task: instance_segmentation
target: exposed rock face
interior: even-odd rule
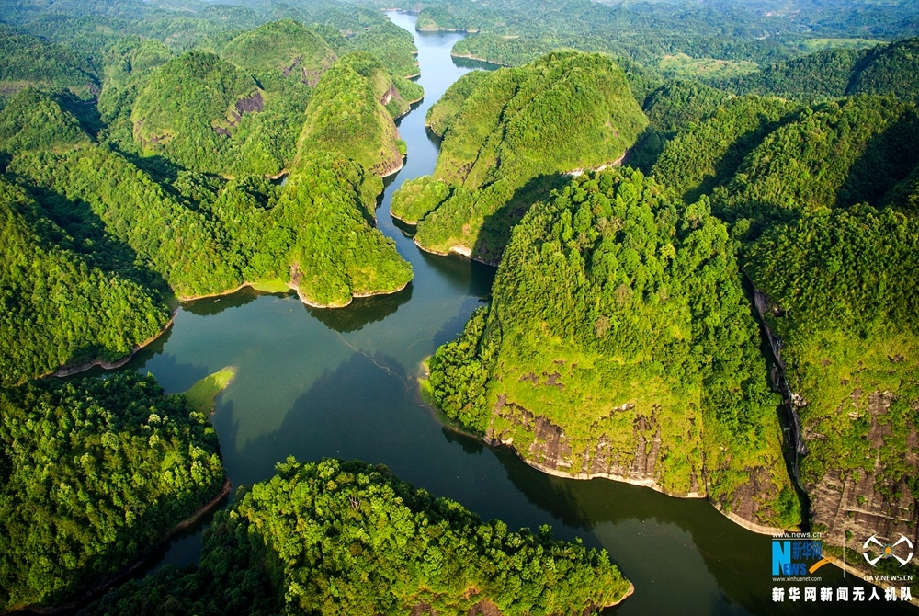
[[[580,479],[600,477],[648,487],[667,494],[684,497],[708,497],[713,504],[738,523],[751,530],[768,534],[777,531],[759,516],[764,513],[762,503],[775,498],[777,491],[768,470],[762,467],[746,468],[750,480],[737,488],[729,501],[721,502],[711,497],[707,486],[703,459],[699,461],[699,467],[690,471],[688,489],[683,491],[668,490],[661,485],[662,460],[668,455],[657,414],[634,416],[629,448],[623,450],[621,433],[615,439],[599,430],[596,437],[588,440],[573,442],[562,429],[543,416],[538,416],[521,406],[507,402],[505,395],[499,395],[494,411],[494,419],[485,439],[492,444],[503,444],[514,448],[524,461],[542,471],[559,476]],[[625,404],[617,410],[621,412],[634,411],[634,404]],[[536,379],[536,374],[522,375],[521,380]],[[698,433],[700,449],[703,435]]]
[[[850,542],[861,544],[873,534],[883,541],[895,541],[902,535],[919,544],[919,513],[916,509],[914,496],[903,476],[884,478],[884,467],[878,464],[872,473],[843,473],[835,469],[829,470],[819,482],[804,485],[812,499],[811,515],[813,524],[825,526],[827,530],[827,541],[835,545],[843,545],[846,531],[853,533]],[[873,448],[886,447],[893,434],[889,423],[889,411],[895,397],[889,392],[872,392],[868,394],[855,390],[853,398],[867,397],[868,440]],[[915,470],[919,465],[919,458],[916,453],[919,442],[916,429],[912,427],[908,433],[902,456],[906,466]],[[809,425],[805,432],[805,440],[817,440],[824,437]]]
[[[786,349],[785,344],[767,325],[766,330],[778,367],[773,377],[785,399],[796,456],[795,473],[811,501],[809,516],[812,529],[823,532],[825,544],[862,552],[864,543],[872,536],[883,542],[895,542],[902,536],[919,545],[919,515],[914,494],[906,479],[919,476],[919,435],[912,419],[919,410],[919,401],[910,398],[909,370],[898,372],[904,359],[897,354],[880,361],[890,366],[871,365],[868,352],[853,340],[852,349],[866,360],[856,362],[861,369],[843,379],[833,368],[843,360],[827,349],[825,358],[817,362],[820,372],[815,374],[813,364],[797,356],[790,369],[782,355],[794,355],[795,349]],[[836,445],[828,449],[823,446],[829,439],[839,437],[840,430],[847,435],[858,434],[858,443],[866,447],[869,471],[861,464],[854,468],[844,457],[860,453],[853,450],[837,452],[842,459],[830,457],[827,452],[841,449]],[[761,316],[784,318],[784,311],[760,291],[755,291],[755,304]],[[849,393],[836,403],[822,398],[814,386],[838,380],[841,390]],[[905,375],[898,392],[877,388],[877,372]],[[866,575],[878,575],[864,560],[849,560],[850,570]],[[830,415],[812,407],[836,404]],[[897,410],[892,408],[900,398],[912,408]],[[800,383],[808,390],[795,392],[793,383]]]

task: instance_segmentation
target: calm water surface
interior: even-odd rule
[[[270,479],[276,463],[291,455],[305,462],[329,456],[386,464],[403,479],[456,500],[486,519],[501,518],[513,527],[552,525],[557,538],[581,537],[588,546],[604,547],[637,588],[634,595],[610,613],[625,615],[698,614],[866,613],[867,604],[774,604],[771,599],[771,539],[743,530],[723,517],[702,499],[674,499],[647,489],[604,480],[576,481],[546,476],[528,467],[507,449],[494,449],[445,429],[416,394],[421,361],[460,332],[469,315],[489,293],[495,270],[458,257],[434,257],[418,251],[405,227],[397,227],[389,215],[391,193],[407,179],[431,173],[437,160],[437,139],[424,128],[424,114],[453,81],[472,68],[457,66],[448,51],[463,35],[455,33],[414,33],[425,100],[401,121],[400,132],[410,152],[404,168],[388,185],[377,213],[379,230],[396,241],[399,252],[414,265],[415,281],[399,294],[358,300],[343,310],[318,310],[305,307],[292,295],[259,295],[248,289],[223,298],[197,301],[180,307],[171,331],[132,360],[128,367],[152,372],[169,392],[182,392],[199,379],[226,366],[236,367],[236,377],[219,399],[213,419],[229,477],[236,486]],[[182,564],[196,561],[200,553],[199,533],[174,542],[161,561]],[[822,585],[865,584],[825,565]],[[389,16],[397,24],[413,32],[415,17],[394,13]],[[884,604],[884,614],[903,606]]]

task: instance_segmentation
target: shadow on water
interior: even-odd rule
[[[451,59],[454,65],[458,67],[465,68],[493,71],[504,67],[505,65],[465,57],[453,56],[451,54]]]
[[[304,304],[305,309],[315,318],[329,328],[340,333],[347,333],[360,330],[366,325],[380,321],[397,312],[399,307],[411,300],[414,289],[413,283],[409,283],[406,288],[399,292],[362,298],[356,298],[347,307],[334,309],[322,308],[315,308]]]
[[[394,227],[398,229],[406,238],[413,238],[417,230],[417,226],[407,223],[401,221],[391,216],[391,221]]]
[[[183,303],[182,310],[198,316],[210,316],[219,314],[229,309],[244,306],[255,301],[260,295],[274,295],[280,297],[286,297],[289,292],[273,293],[264,293],[247,286],[235,292],[221,296],[204,298]]]
[[[493,283],[497,268],[455,254],[451,254],[445,257],[418,251],[425,266],[438,274],[438,278],[447,282],[458,291],[479,297],[490,297]]]
[[[238,430],[231,405],[220,405],[214,418],[222,424],[221,436],[225,443],[245,443],[240,451],[224,451],[224,462],[235,485],[250,484],[271,476],[276,463],[293,456],[302,461],[312,461],[327,457],[391,463],[395,459],[407,468],[432,461],[421,461],[410,454],[405,442],[413,438],[405,432],[405,402],[412,394],[415,383],[394,359],[380,355],[372,357],[356,353],[333,370],[327,371],[315,381],[308,391],[296,399],[279,429],[272,433],[247,440]],[[368,405],[367,400],[374,400],[374,405]]]

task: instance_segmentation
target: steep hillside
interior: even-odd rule
[[[118,273],[101,269],[69,246],[67,234],[49,219],[37,204],[23,191],[0,177],[0,225],[3,241],[0,245],[0,385],[9,385],[50,372],[61,366],[81,364],[88,361],[114,361],[127,355],[133,347],[158,334],[169,319],[169,312],[159,294]]]
[[[332,67],[319,81],[306,112],[306,116],[299,142],[300,152],[331,152],[345,155],[380,176],[389,175],[401,168],[405,153],[392,119],[408,111],[410,104],[424,95],[421,87],[406,79],[391,76],[381,63],[368,53],[354,53],[346,56]]]
[[[881,95],[893,95],[904,101],[919,102],[919,39],[913,38],[880,45],[870,50],[839,49],[820,51],[807,56],[769,65],[758,72],[719,82],[719,86],[736,93],[780,96],[807,100],[832,98],[862,94]]]
[[[637,172],[610,170],[577,178],[546,202],[535,205],[515,229],[494,285],[492,306],[474,314],[459,339],[440,348],[431,360],[429,383],[435,400],[447,415],[494,441],[506,443],[531,465],[562,476],[603,476],[654,487],[673,495],[703,495],[745,524],[792,529],[801,517],[782,454],[782,433],[775,410],[779,401],[766,386],[767,366],[759,351],[759,330],[741,286],[740,275],[726,227],[699,205],[683,209],[668,200],[662,187]]]
[[[758,299],[781,360],[782,374],[790,403],[800,418],[800,438],[806,453],[800,459],[800,477],[811,499],[810,517],[815,530],[825,531],[824,542],[837,557],[849,537],[876,536],[896,540],[901,533],[914,542],[919,540],[915,502],[919,494],[919,430],[916,425],[919,411],[919,282],[914,265],[919,257],[919,221],[890,209],[879,211],[864,204],[842,211],[819,210],[804,215],[799,221],[771,229],[750,248],[745,270],[762,295]],[[863,569],[866,574],[916,574],[916,565],[905,571],[895,562],[896,571]],[[865,565],[861,555],[851,551],[848,562]]]
[[[4,452],[0,490],[0,605],[6,610],[27,607],[50,607],[81,598],[91,586],[106,581],[160,542],[168,532],[220,492],[224,477],[215,433],[203,415],[191,411],[182,395],[166,396],[153,377],[124,372],[105,379],[86,379],[72,382],[42,381],[0,391],[0,443]]]
[[[62,107],[59,97],[38,91],[30,87],[17,93],[0,112],[0,150],[13,154],[23,151],[36,150],[46,150],[59,151],[81,144],[89,143],[90,139],[74,115]]]
[[[158,67],[149,77],[133,105],[130,113],[134,138],[147,152],[160,152],[175,163],[201,171],[218,172],[228,167],[227,143],[245,114],[262,112],[265,102],[265,94],[252,77],[213,54],[193,50]]]
[[[285,78],[315,87],[324,71],[332,65],[337,58],[333,50],[318,33],[291,19],[283,19],[242,33],[227,44],[220,53],[223,58],[250,72],[273,81],[279,78]]]

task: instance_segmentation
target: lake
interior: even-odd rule
[[[212,420],[220,439],[224,464],[235,487],[271,478],[275,464],[291,455],[306,462],[329,456],[385,464],[402,478],[435,494],[450,497],[487,519],[502,518],[513,528],[552,525],[556,537],[570,540],[580,536],[589,547],[605,548],[636,588],[635,594],[609,613],[628,615],[688,614],[867,613],[865,603],[772,603],[771,540],[734,525],[702,499],[675,499],[644,488],[603,480],[579,481],[547,476],[527,466],[508,449],[490,447],[444,427],[416,393],[422,360],[459,333],[471,312],[488,297],[495,270],[457,256],[437,257],[421,252],[411,240],[411,228],[396,224],[389,215],[390,196],[405,180],[433,172],[439,140],[424,129],[425,112],[456,79],[473,68],[453,62],[448,52],[463,33],[415,33],[413,16],[391,12],[391,20],[414,33],[425,100],[400,121],[399,130],[409,149],[405,167],[388,182],[377,213],[379,230],[396,241],[398,250],[414,266],[415,280],[401,293],[356,300],[345,309],[311,309],[291,294],[265,295],[248,290],[182,305],[169,332],[134,357],[126,367],[152,373],[169,392],[183,392],[199,379],[229,365],[236,369],[236,378],[219,398]],[[200,529],[172,544],[159,561],[186,565],[200,555]],[[823,566],[821,586],[868,586],[833,566]],[[901,604],[884,604],[885,613],[916,610]]]

